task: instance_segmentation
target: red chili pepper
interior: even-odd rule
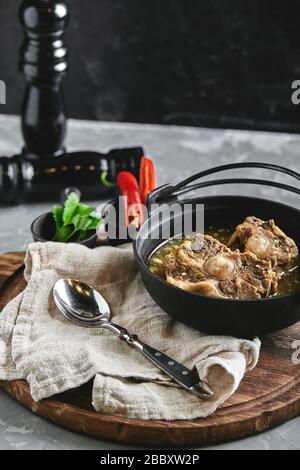
[[[152,160],[145,156],[141,158],[140,171],[140,190],[142,202],[144,204],[146,204],[148,194],[155,189],[156,185],[156,174],[154,164]]]
[[[131,223],[137,228],[140,226],[144,219],[144,212],[139,189],[138,183],[136,179],[132,173],[125,171],[121,171],[117,176],[117,182],[121,195],[126,198],[125,203],[126,204],[125,209],[126,224],[128,227]]]

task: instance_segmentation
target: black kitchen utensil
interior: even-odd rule
[[[212,174],[227,170],[246,168],[258,168],[272,170],[288,175],[300,181],[300,174],[280,166],[261,163],[242,163],[226,165],[210,169],[197,174],[176,185],[165,185],[151,193],[148,200],[150,217],[142,226],[134,243],[134,253],[146,288],[151,296],[160,307],[176,319],[208,333],[244,337],[251,337],[279,330],[295,323],[300,319],[300,289],[292,294],[257,300],[239,300],[212,298],[202,296],[184,291],[169,284],[149,270],[147,264],[150,256],[157,247],[166,240],[162,237],[153,239],[154,231],[162,230],[162,222],[155,214],[150,212],[151,204],[190,204],[191,215],[195,218],[200,204],[204,204],[205,223],[206,227],[210,226],[223,227],[235,226],[242,222],[248,215],[254,215],[263,219],[275,219],[277,224],[300,246],[300,211],[296,208],[277,202],[256,197],[236,196],[220,196],[198,197],[180,200],[179,196],[188,192],[203,188],[222,184],[247,183],[270,186],[300,194],[300,189],[281,183],[269,180],[233,178],[193,183],[197,180]],[[183,235],[177,231],[172,213],[170,217],[171,237]]]
[[[126,170],[132,172],[138,179],[140,161],[145,152],[139,147],[113,149],[106,153],[84,150],[68,153],[64,143],[67,124],[66,113],[61,85],[68,68],[68,49],[65,42],[65,33],[69,19],[69,5],[63,0],[23,0],[20,6],[19,17],[24,33],[24,40],[20,52],[19,67],[26,81],[26,85],[21,112],[22,132],[24,146],[21,153],[12,157],[0,156],[0,204],[14,204],[30,200],[55,200],[56,194],[68,186],[77,186],[85,198],[94,199],[116,193],[115,179],[119,171]]]

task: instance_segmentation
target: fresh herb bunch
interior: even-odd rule
[[[69,195],[63,206],[54,205],[53,210],[53,215],[56,227],[55,241],[60,242],[79,242],[87,238],[90,232],[97,229],[102,221],[100,218],[93,214],[96,209],[87,205],[81,203],[79,198],[76,193],[72,192]]]

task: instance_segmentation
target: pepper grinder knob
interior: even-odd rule
[[[67,59],[68,53],[64,41],[64,35],[69,19],[69,12],[66,3],[60,0],[24,0],[21,5],[20,12],[20,20],[24,30],[25,38],[21,49],[19,66],[26,79],[27,85],[22,107],[22,130],[25,143],[24,157],[30,159],[47,158],[65,153],[63,145],[66,128],[66,119],[64,103],[61,88],[61,81],[67,71],[68,65]]]

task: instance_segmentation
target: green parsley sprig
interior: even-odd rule
[[[69,195],[63,206],[55,205],[53,208],[53,215],[56,228],[55,241],[60,242],[80,242],[87,238],[91,232],[97,229],[102,222],[100,218],[95,215],[95,208],[89,206],[81,203],[79,198],[76,193],[72,192]]]

